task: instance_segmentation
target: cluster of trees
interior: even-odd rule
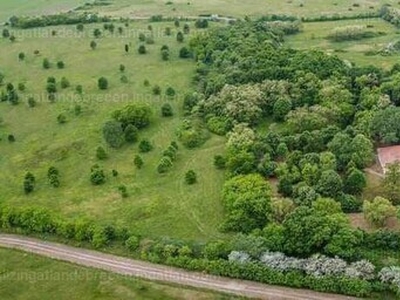
[[[130,104],[123,108],[124,109],[117,110],[112,113],[113,120],[106,122],[103,126],[103,136],[105,140],[111,147],[116,148],[120,148],[125,142],[132,143],[136,142],[138,139],[139,130],[149,126],[151,119],[152,112],[149,106],[142,104]]]
[[[173,162],[176,160],[177,156],[177,152],[179,148],[177,143],[174,141],[172,142],[171,142],[167,149],[165,149],[162,153],[162,158],[161,158],[157,167],[157,172],[161,174],[168,172],[171,167],[173,166]]]
[[[383,5],[380,10],[379,13],[380,17],[398,27],[400,27],[400,10],[397,8],[387,5]]]
[[[332,30],[330,34],[328,34],[327,38],[335,42],[338,42],[354,40],[358,40],[366,38],[372,38],[378,35],[378,33],[369,30],[364,26],[352,25],[354,26],[349,26],[339,27]]]
[[[110,18],[105,16],[99,16],[94,13],[87,13],[79,14],[71,12],[66,13],[62,13],[54,15],[36,16],[24,17],[20,17],[14,16],[9,19],[8,24],[13,27],[26,29],[27,28],[31,28],[40,27],[61,25],[82,24],[89,23],[106,22],[110,21]]]

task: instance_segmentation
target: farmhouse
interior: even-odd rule
[[[397,161],[400,162],[400,145],[396,146],[392,146],[388,147],[378,148],[378,156],[379,162],[383,170],[383,173],[386,173],[387,167],[389,165]]]

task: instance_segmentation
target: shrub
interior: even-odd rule
[[[122,72],[126,71],[125,70],[125,65],[121,64],[120,63],[119,70]]]
[[[155,85],[152,90],[153,94],[156,95],[160,95],[161,93],[161,89],[159,85]]]
[[[125,246],[131,251],[136,251],[139,246],[140,241],[138,237],[131,235],[125,242]]]
[[[81,95],[83,93],[83,89],[82,85],[77,85],[75,89],[77,93]]]
[[[111,147],[115,148],[119,148],[123,145],[124,141],[124,134],[121,123],[116,121],[107,121],[103,126],[103,136],[106,141]]]
[[[49,69],[51,65],[50,66],[50,61],[46,58],[44,59],[43,60],[42,65],[44,69]]]
[[[136,142],[138,137],[138,128],[131,124],[129,124],[125,127],[124,132],[125,141],[131,143]]]
[[[77,116],[81,114],[82,110],[82,109],[81,105],[77,104],[74,106],[74,114]]]
[[[57,116],[57,120],[59,124],[63,124],[67,122],[67,118],[66,118],[65,114],[62,113]]]
[[[166,27],[164,33],[166,36],[170,36],[172,33],[171,28],[170,27]]]
[[[196,173],[192,170],[190,170],[186,172],[185,177],[185,182],[190,185],[196,183],[197,181],[197,177]]]
[[[390,201],[384,198],[380,197],[376,197],[373,201],[364,201],[363,210],[365,218],[374,226],[381,227],[385,226],[387,219],[396,215],[396,208],[392,205]]]
[[[57,64],[57,68],[60,69],[64,69],[65,67],[65,63],[62,61],[58,61]]]
[[[166,90],[165,95],[166,93],[166,96],[170,97],[174,97],[176,94],[175,90],[171,87],[168,87]]]
[[[104,183],[105,183],[106,178],[103,169],[101,169],[98,165],[94,165],[91,169],[91,171],[90,180],[93,185],[100,185]]]
[[[24,83],[23,84],[22,82],[18,84],[18,90],[21,91],[25,91],[26,87]]]
[[[146,127],[150,124],[152,112],[150,108],[147,104],[136,103],[134,104],[130,104],[126,106],[122,109],[114,111],[112,115],[115,120],[121,122],[123,129],[130,124],[134,125],[137,129],[142,129]]]
[[[161,108],[161,113],[163,117],[169,117],[173,116],[173,111],[172,107],[169,103],[165,103]]]
[[[197,21],[196,19],[195,26],[197,28],[207,28],[208,26],[208,20],[206,19],[198,19]]]
[[[25,53],[21,52],[20,52],[18,56],[19,60],[22,61],[25,59]]]
[[[83,31],[84,29],[84,25],[82,24],[78,24],[76,27],[77,30],[79,31]]]
[[[13,134],[9,134],[7,138],[9,142],[15,142],[15,136]]]
[[[183,31],[184,34],[189,34],[190,33],[190,29],[189,24],[185,23],[187,24],[184,24]]]
[[[62,90],[63,89],[70,87],[70,83],[68,79],[66,77],[62,77],[60,82]]]
[[[176,38],[178,42],[182,43],[184,41],[184,37],[183,33],[179,31],[177,34]]]
[[[104,77],[100,77],[98,80],[98,88],[101,90],[106,90],[108,87],[108,80]]]
[[[120,185],[119,187],[118,185],[118,190],[120,193],[122,197],[123,198],[127,198],[128,196],[128,194],[127,189],[125,185]]]
[[[28,171],[25,175],[23,184],[24,190],[25,193],[28,194],[32,192],[33,192],[35,185],[35,178],[33,174],[29,172]]]
[[[144,42],[146,39],[146,35],[144,33],[140,33],[139,36],[139,40],[140,42]]]
[[[146,54],[147,51],[145,46],[144,45],[140,45],[138,49],[138,53],[141,54]]]
[[[172,161],[170,157],[165,156],[163,157],[162,157],[157,168],[158,173],[163,174],[161,173],[166,173],[172,166]]]
[[[150,152],[153,148],[153,146],[149,140],[145,139],[144,139],[139,142],[139,152],[144,153]]]
[[[100,146],[98,148],[97,146],[96,153],[96,158],[100,160],[105,160],[108,156],[104,148]]]
[[[57,92],[57,88],[55,83],[49,82],[48,84],[47,82],[46,89],[49,94],[53,94]]]
[[[169,57],[170,55],[168,50],[162,50],[161,53],[162,60],[167,61],[169,60]]]
[[[142,156],[136,155],[134,159],[134,165],[138,168],[136,169],[141,169],[144,163],[143,159],[140,157]]]
[[[129,80],[128,79],[126,75],[122,75],[120,79],[121,82],[124,83],[128,83]]]
[[[187,47],[182,47],[179,52],[179,57],[184,59],[189,58],[192,56],[191,53]]]
[[[91,41],[90,43],[90,47],[93,51],[94,50],[97,48],[97,43],[95,41]]]
[[[28,100],[28,106],[32,108],[36,106],[36,101],[33,97],[29,97]]]
[[[220,155],[215,155],[214,158],[214,166],[218,169],[224,169],[226,164],[226,158],[225,160],[224,156]]]

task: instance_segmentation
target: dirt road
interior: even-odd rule
[[[199,273],[185,271],[180,269],[163,266],[107,254],[95,251],[67,246],[65,245],[21,236],[5,234],[0,234],[0,247],[17,249],[63,261],[69,262],[80,265],[104,270],[124,275],[137,277],[151,280],[177,284],[227,293],[253,298],[275,300],[332,300],[357,299],[338,295],[319,293],[306,290],[300,290],[266,285],[258,283],[240,280],[236,280]]]

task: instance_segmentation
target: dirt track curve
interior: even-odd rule
[[[85,249],[72,247],[61,244],[39,240],[22,236],[5,234],[0,234],[0,247],[17,249],[32,253],[75,264],[104,270],[120,274],[152,280],[211,290],[253,298],[275,300],[347,300],[356,298],[330,294],[319,293],[307,290],[293,289],[266,285],[254,282],[241,280],[237,280],[200,273],[190,272],[175,268],[130,259]]]

